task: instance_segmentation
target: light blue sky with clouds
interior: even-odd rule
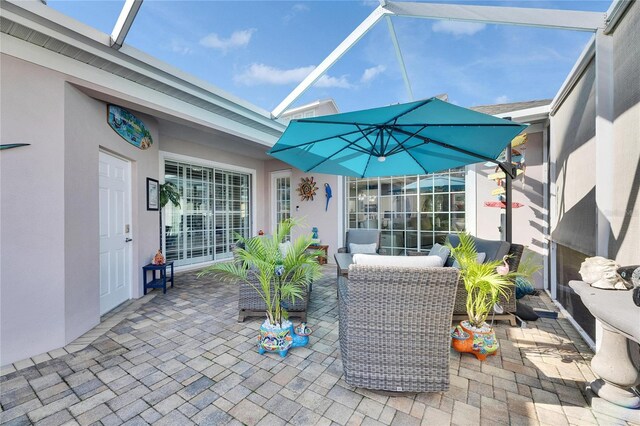
[[[363,20],[378,5],[378,1],[169,1],[145,0],[128,37],[126,43],[268,110],[272,109]],[[512,26],[446,22],[414,18],[394,17],[393,21],[416,99],[447,93],[451,102],[467,106],[550,98],[554,96],[591,36],[587,33]],[[382,20],[366,35],[320,80],[297,101],[294,106],[318,99],[333,98],[342,112],[381,106],[409,100],[386,23]],[[109,34],[124,1],[69,1],[49,0],[49,6]],[[454,3],[606,11],[611,1],[532,1],[458,1]]]

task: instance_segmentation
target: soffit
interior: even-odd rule
[[[188,83],[191,92],[196,92],[199,96],[154,78],[110,60],[104,58],[21,24],[2,16],[0,20],[0,32],[4,33],[75,60],[81,62],[165,94],[203,109],[212,113],[229,119],[274,137],[279,137],[286,125],[272,121],[269,117],[263,116],[251,111],[247,111],[247,116],[215,103],[215,99],[220,96]],[[243,110],[240,105],[237,109]]]

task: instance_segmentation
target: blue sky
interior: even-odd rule
[[[378,5],[377,1],[169,1],[145,0],[126,42],[139,49],[268,110],[272,109]],[[416,100],[447,92],[452,103],[467,106],[552,98],[566,77],[591,35],[587,33],[520,27],[447,22],[409,18],[393,18]],[[342,112],[409,101],[386,23],[381,21],[330,70],[326,76],[300,98],[293,106],[319,99],[333,98]],[[49,0],[49,6],[107,33],[111,31],[124,1],[69,1]],[[460,3],[600,11],[606,11],[611,1],[456,1]]]

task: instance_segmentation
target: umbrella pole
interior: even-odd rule
[[[513,167],[512,164],[512,144],[508,143],[506,150],[505,163],[511,170],[505,172],[505,241],[512,243],[512,179],[513,181],[512,172]]]

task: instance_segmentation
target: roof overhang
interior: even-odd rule
[[[109,36],[35,1],[23,1],[17,2],[2,0],[0,6],[2,12],[0,52],[49,68],[55,64],[60,72],[93,83],[94,75],[87,71],[89,66],[94,70],[95,78],[105,82],[102,87],[129,94],[138,94],[140,99],[147,96],[161,102],[160,107],[172,106],[176,115],[203,125],[241,137],[266,147],[272,146],[286,127],[284,123],[272,119],[269,113],[216,87],[172,67],[138,50],[125,45],[119,51],[110,47],[111,41]]]
[[[549,116],[551,108],[551,104],[544,105],[535,107],[497,114],[494,116],[501,118],[509,118],[514,121],[522,123],[532,123],[546,120]]]

